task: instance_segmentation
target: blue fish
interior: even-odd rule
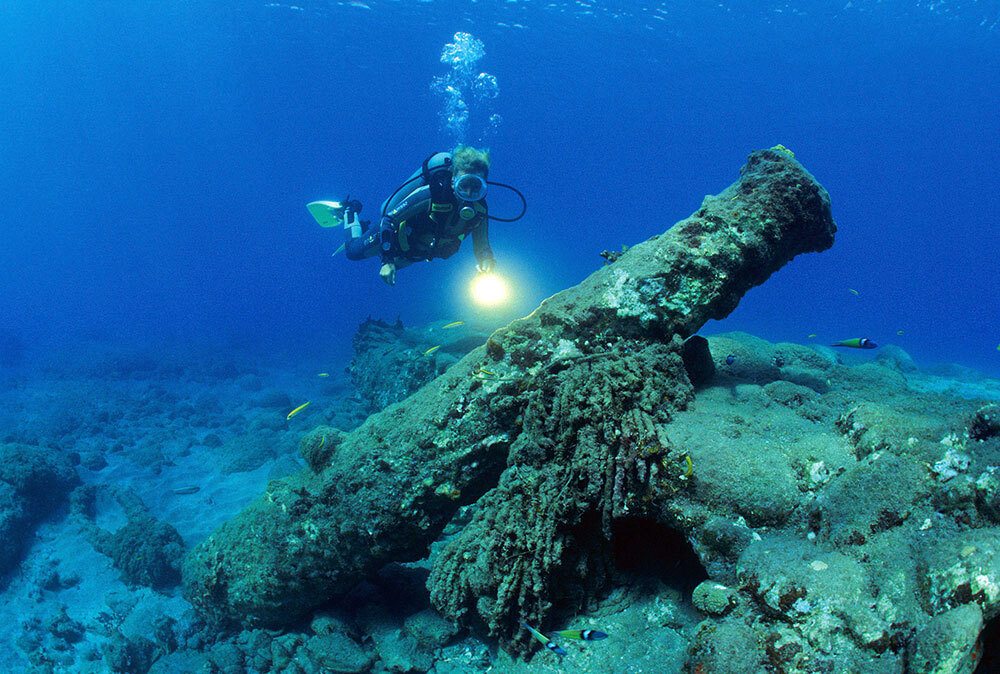
[[[725,360],[725,364],[727,365],[731,365],[735,362],[736,358],[734,354],[728,354]]]

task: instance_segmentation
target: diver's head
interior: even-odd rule
[[[471,202],[480,200],[486,197],[487,185],[486,180],[488,176],[490,158],[488,150],[480,150],[464,145],[458,145],[452,153],[452,173],[453,179],[452,186],[456,196],[461,200]]]

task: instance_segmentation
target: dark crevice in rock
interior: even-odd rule
[[[709,577],[693,548],[682,532],[651,519],[640,517],[623,517],[615,520],[612,525],[612,552],[616,570],[639,575],[651,575],[680,590],[688,597],[697,585]]]
[[[1000,615],[988,621],[981,632],[979,638],[979,661],[973,674],[992,674],[1000,671]]]

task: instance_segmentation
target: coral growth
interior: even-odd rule
[[[79,481],[69,459],[56,450],[20,444],[9,443],[0,445],[0,576],[4,575],[19,561],[27,542],[32,540],[35,525],[65,501],[70,491]]]
[[[160,521],[153,516],[135,493],[125,488],[108,486],[100,487],[89,486],[77,489],[73,494],[73,511],[89,540],[99,552],[111,558],[115,567],[120,571],[124,582],[132,586],[140,585],[162,590],[177,585],[180,580],[180,561],[184,553],[183,543],[177,531],[170,525]],[[112,533],[94,524],[98,497],[102,492],[116,501],[126,519],[126,523]]]
[[[685,377],[678,343],[641,345],[625,339],[611,348],[604,345],[596,357],[579,356],[536,376],[524,397],[521,415],[521,433],[511,447],[507,468],[498,485],[478,501],[475,518],[437,557],[429,583],[433,603],[447,616],[458,620],[471,612],[484,620],[490,632],[510,636],[522,633],[521,647],[527,647],[530,637],[520,629],[520,620],[540,621],[558,600],[573,605],[607,584],[611,567],[611,523],[618,516],[643,513],[648,502],[677,494],[686,484],[684,457],[673,451],[662,426],[689,400],[692,390]]]

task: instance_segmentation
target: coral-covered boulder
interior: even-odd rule
[[[78,482],[78,478],[69,458],[54,450],[20,444],[0,444],[0,576],[6,574],[18,562],[28,543],[32,540],[34,527],[39,521],[64,503],[69,492]]]

